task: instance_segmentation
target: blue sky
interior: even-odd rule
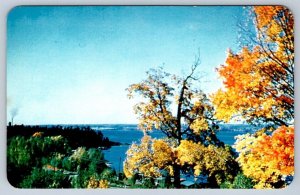
[[[220,88],[222,83],[214,69],[225,62],[227,48],[236,49],[238,40],[238,23],[244,16],[242,7],[218,6],[174,6],[158,7],[124,6],[54,7],[44,7],[40,6],[32,7],[24,7],[20,6],[13,9],[8,15],[7,42],[7,116],[10,122],[12,110],[18,111],[13,121],[20,124],[69,124],[136,123],[137,121],[132,109],[133,102],[127,99],[125,88],[132,84],[140,81],[145,77],[145,73],[149,68],[164,65],[166,71],[179,74],[184,73],[194,61],[195,55],[199,48],[201,55],[201,66],[199,70],[204,76],[202,87],[205,92],[211,93]]]

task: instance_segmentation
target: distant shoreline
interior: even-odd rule
[[[71,126],[67,125],[63,126],[59,125],[13,125],[9,124],[7,127],[7,138],[9,139],[16,136],[31,137],[38,137],[57,136],[61,136],[67,139],[71,144],[74,148],[81,147],[93,148],[94,147],[110,148],[112,146],[124,145],[125,143],[114,141],[109,140],[109,138],[103,135],[102,131],[96,131],[89,126],[85,125],[86,126]]]
[[[94,123],[88,124],[90,123],[75,123],[71,124],[63,123],[59,123],[55,124],[16,124],[16,125],[33,126],[39,126],[43,127],[52,126],[67,126],[71,127],[94,126],[109,126],[114,125],[127,126],[125,125],[132,126],[138,126],[138,124],[136,123],[100,123],[98,124]],[[250,125],[252,124],[242,123],[218,123],[218,125]]]

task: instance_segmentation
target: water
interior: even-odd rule
[[[104,150],[105,159],[111,163],[113,168],[118,172],[123,170],[123,162],[126,156],[126,152],[130,146],[134,142],[138,143],[143,136],[143,132],[137,128],[137,125],[130,125],[114,124],[110,125],[91,125],[91,128],[95,130],[100,130],[104,136],[109,138],[109,140],[119,142],[123,144],[119,146],[114,146],[107,150]],[[255,132],[257,130],[261,127],[254,127],[249,125],[241,124],[226,124],[220,125],[220,129],[217,133],[217,137],[226,144],[233,145],[235,141],[234,137],[240,134],[251,133]],[[164,137],[163,133],[159,131],[154,131],[150,133],[151,137],[160,138]]]

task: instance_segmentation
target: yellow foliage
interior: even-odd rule
[[[231,164],[231,166],[234,166],[234,160],[229,150],[225,148],[212,145],[206,147],[201,144],[186,140],[182,140],[180,145],[176,148],[178,158],[177,162],[182,166],[186,164],[191,165],[194,169],[194,174],[197,175],[204,171],[208,171],[210,176],[214,176],[217,181],[219,185],[223,181],[217,173],[223,172],[228,180],[233,179],[233,176],[229,174],[229,169],[228,164]]]
[[[87,188],[107,188],[109,187],[109,183],[108,181],[103,179],[99,180],[96,179],[95,176],[93,176],[89,179],[88,183]]]
[[[77,161],[77,162],[81,162],[83,157],[86,153],[86,149],[83,147],[78,147],[73,153],[70,157],[71,159]]]
[[[96,181],[96,179],[93,175],[89,180],[88,183],[87,188],[98,188],[99,183],[97,179]]]
[[[154,140],[153,143],[152,147],[153,153],[153,160],[155,165],[159,168],[165,168],[166,164],[169,164],[173,159],[173,153],[172,149],[169,145],[169,144],[162,140]]]
[[[283,175],[294,175],[294,127],[281,126],[274,131],[271,136],[264,133],[253,135],[247,134],[238,136],[235,146],[234,146],[239,154],[238,161],[242,168],[244,174],[248,177],[252,178],[257,184],[254,188],[272,188],[272,183],[278,182]]]
[[[59,141],[63,139],[63,136],[59,135],[57,136],[51,136],[51,140],[55,141]]]
[[[207,120],[203,118],[199,118],[195,120],[194,120],[191,125],[190,127],[193,131],[195,134],[199,135],[201,131],[206,130],[209,128]]]
[[[189,167],[189,170],[194,170],[194,175],[197,176],[203,173],[203,174],[207,175],[212,179],[216,181],[218,186],[226,180],[231,182],[236,174],[235,170],[239,169],[238,164],[235,160],[229,148],[219,147],[212,145],[205,146],[204,144],[199,143],[189,140],[182,140],[178,146],[169,140],[157,139],[152,139],[148,136],[144,136],[140,144],[132,144],[127,153],[127,157],[124,163],[124,172],[126,177],[129,178],[135,174],[140,173],[147,177],[155,178],[161,176],[161,171],[164,170],[168,172],[172,176],[174,176],[174,171],[175,167],[179,167],[185,170],[184,167]]]
[[[230,168],[229,164],[234,165],[234,160],[229,150],[225,148],[210,145],[207,147],[202,144],[186,140],[182,140],[178,147],[171,146],[170,144],[163,140],[152,140],[149,136],[145,136],[140,145],[133,144],[127,152],[127,158],[124,164],[124,172],[127,177],[132,177],[136,173],[141,173],[147,177],[157,177],[161,175],[159,171],[163,169],[168,171],[170,175],[174,175],[173,168],[174,163],[182,167],[188,165],[194,169],[194,174],[198,175],[204,171],[208,173],[210,177],[214,177],[220,185],[223,180],[219,174],[221,172],[228,180],[233,179],[233,175],[230,174]]]
[[[134,144],[127,150],[127,157],[124,163],[124,173],[127,178],[133,177],[132,176],[137,173],[141,173],[145,175],[143,176],[150,177],[156,177],[160,176],[159,169],[164,168],[170,159],[172,155],[167,152],[171,152],[166,144],[161,140],[157,141],[153,141],[150,136],[145,135],[142,139],[140,145]],[[152,148],[152,144],[153,146],[155,148]]]
[[[108,188],[109,186],[109,182],[106,180],[100,180],[99,183],[99,188]]]

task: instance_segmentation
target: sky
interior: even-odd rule
[[[10,11],[7,22],[7,121],[14,117],[14,123],[30,125],[49,124],[127,124],[138,123],[133,111],[134,102],[128,99],[125,89],[131,84],[139,82],[145,78],[147,70],[154,67],[163,66],[166,71],[176,74],[184,74],[194,62],[195,56],[200,49],[201,64],[198,71],[203,75],[201,87],[203,91],[209,94],[222,87],[222,82],[215,69],[225,62],[227,48],[237,49],[239,32],[238,24],[245,15],[243,7],[234,6],[92,6],[19,6]]]

